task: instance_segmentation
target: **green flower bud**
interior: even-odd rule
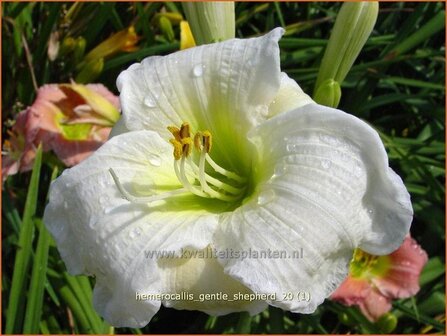
[[[235,37],[235,19],[234,2],[227,1],[223,2],[183,2],[182,5],[188,22],[191,28],[195,40],[198,45],[216,42],[230,39]]]
[[[313,99],[319,104],[335,108],[337,107],[340,101],[341,97],[341,90],[340,86],[338,82],[331,79],[327,79],[317,88]]]
[[[72,37],[65,37],[62,41],[62,43],[61,43],[58,55],[60,57],[64,56],[70,53],[75,49],[76,45],[76,40]]]
[[[338,319],[340,322],[341,323],[347,326],[355,326],[357,322],[348,314],[345,312],[339,312],[338,315]]]
[[[337,82],[342,83],[372,31],[378,16],[378,2],[366,2],[344,2],[338,14],[324,55],[321,64],[315,87],[314,94],[325,79],[332,78]]]
[[[78,37],[76,40],[75,47],[73,52],[73,56],[75,61],[75,64],[77,64],[83,59],[85,52],[86,44],[86,40],[82,37]]]
[[[394,331],[397,326],[397,322],[398,322],[397,318],[394,314],[390,313],[385,313],[377,320],[376,324],[380,331],[385,334],[388,334]]]
[[[104,65],[104,59],[102,58],[98,58],[100,59],[95,59],[87,63],[85,63],[78,74],[75,79],[76,82],[81,84],[90,83],[94,81],[101,73],[103,69]]]
[[[166,39],[170,42],[174,41],[175,37],[175,36],[171,22],[168,18],[164,16],[160,16],[158,22],[159,27]]]

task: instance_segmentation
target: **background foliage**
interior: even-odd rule
[[[377,24],[366,45],[342,86],[343,95],[339,108],[367,121],[379,131],[389,153],[391,165],[403,179],[412,197],[415,214],[411,233],[428,253],[430,258],[421,278],[421,289],[416,297],[395,301],[392,312],[399,320],[394,333],[445,333],[445,285],[444,281],[445,219],[445,140],[445,88],[444,3],[382,3]],[[390,332],[382,325],[372,324],[357,310],[327,300],[313,315],[299,315],[271,308],[252,318],[244,314],[232,314],[217,318],[198,312],[180,311],[162,308],[148,326],[142,329],[111,328],[96,314],[91,305],[93,278],[73,277],[68,274],[53,242],[41,221],[49,183],[64,167],[51,154],[37,155],[33,172],[10,177],[4,184],[2,192],[2,317],[3,333],[204,333],[373,333]],[[103,70],[94,81],[102,83],[116,93],[115,80],[118,74],[129,65],[149,55],[163,55],[179,49],[179,27],[175,24],[171,33],[160,27],[156,14],[163,11],[182,12],[180,3],[44,3],[2,3],[2,132],[4,139],[9,121],[21,110],[32,103],[35,97],[35,87],[48,83],[68,82],[79,74],[82,57],[71,54],[51,62],[46,53],[51,32],[59,31],[60,36],[85,37],[87,53],[113,33],[133,25],[141,38],[137,50],[129,53],[120,52],[105,59]],[[286,36],[280,41],[282,69],[297,81],[306,92],[312,93],[322,55],[340,3],[247,3],[236,3],[237,37],[248,37],[262,34],[277,26],[287,27]]]

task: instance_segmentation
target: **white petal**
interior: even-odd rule
[[[341,111],[314,104],[310,104],[284,115],[273,119],[261,126],[253,135],[254,142],[260,143],[262,139],[270,139],[270,145],[264,144],[258,164],[268,168],[264,172],[265,180],[274,173],[273,162],[280,167],[285,164],[287,169],[290,163],[301,177],[298,184],[311,183],[305,188],[318,191],[320,197],[330,196],[333,203],[340,196],[340,201],[338,205],[346,207],[347,201],[352,209],[360,208],[358,215],[363,219],[356,224],[364,234],[357,243],[367,252],[378,255],[391,253],[400,246],[411,225],[413,212],[409,195],[401,179],[389,167],[387,153],[376,131],[360,119]],[[353,190],[348,193],[347,185]],[[270,165],[262,164],[270,161]]]
[[[124,120],[125,119],[121,116],[119,120],[116,122],[111,131],[109,135],[109,139],[117,135],[131,131],[126,127]]]
[[[159,293],[161,289],[156,260],[146,256],[147,251],[170,250],[177,251],[181,248],[202,249],[208,245],[217,222],[216,212],[222,211],[217,205],[197,200],[195,196],[181,196],[148,204],[133,204],[122,198],[107,169],[113,168],[125,188],[133,193],[147,196],[153,189],[158,193],[180,186],[174,175],[172,147],[155,133],[148,131],[126,133],[116,136],[107,142],[89,158],[73,168],[66,170],[51,186],[50,199],[44,215],[44,222],[55,238],[59,251],[70,272],[74,274],[96,274],[98,287],[95,291],[95,306],[111,324],[118,326],[140,327],[146,325],[160,305],[160,301],[135,301],[136,292],[151,293]]]
[[[223,272],[223,268],[215,258],[212,247],[208,248],[200,251],[186,251],[182,258],[165,258],[160,260],[159,264],[162,271],[162,281],[165,293],[186,293],[192,296],[188,299],[184,300],[168,300],[164,302],[165,306],[178,309],[199,310],[207,313],[211,315],[221,315],[235,312],[248,311],[253,315],[263,311],[267,306],[266,301],[235,299],[243,296],[238,295],[254,295],[252,291],[233,278]]]
[[[226,141],[215,141],[213,152],[217,155],[231,147],[231,151],[242,152],[246,143],[245,135],[250,128],[267,118],[268,106],[275,96],[280,86],[280,70],[278,41],[284,31],[281,27],[262,37],[249,39],[235,39],[180,51],[163,57],[150,57],[122,72],[117,79],[117,86],[120,92],[120,99],[124,118],[127,128],[131,130],[146,129],[155,131],[164,137],[171,137],[165,127],[172,125],[178,125],[186,121],[190,123],[193,130],[210,130],[215,138],[226,139]]]
[[[251,200],[235,211],[224,217],[214,237],[214,241],[218,249],[232,248],[236,250],[252,249],[257,251],[269,249],[284,251],[289,256],[293,256],[294,251],[303,248],[303,258],[221,260],[226,272],[242,282],[252,290],[280,295],[284,293],[310,292],[310,302],[288,301],[272,302],[277,306],[297,312],[310,313],[341,283],[348,271],[348,265],[354,248],[359,247],[372,254],[388,254],[399,246],[408,232],[412,217],[412,210],[409,196],[401,180],[389,169],[387,155],[378,135],[370,126],[356,118],[340,111],[315,104],[310,104],[298,109],[278,115],[258,127],[250,136],[258,149],[258,159],[255,164],[257,187]]]
[[[281,73],[281,82],[279,90],[277,94],[269,106],[269,113],[268,111],[269,118],[273,117],[280,113],[286,112],[314,102],[308,95],[303,92],[303,91],[295,81],[287,76],[285,73]]]

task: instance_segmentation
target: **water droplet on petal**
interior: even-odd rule
[[[114,207],[106,207],[104,210],[104,214],[108,214],[113,211]]]
[[[284,164],[279,164],[275,166],[274,171],[274,175],[277,176],[281,176],[285,174],[287,170],[287,166]]]
[[[329,169],[331,165],[331,161],[327,160],[328,159],[323,159],[321,162],[321,166],[325,169]]]
[[[99,198],[99,204],[102,205],[107,205],[109,202],[109,196],[107,195],[101,195]]]
[[[204,70],[204,66],[202,64],[198,64],[193,67],[193,73],[194,77],[201,77],[203,74]]]
[[[151,165],[157,167],[161,166],[161,159],[158,155],[154,154],[150,154],[148,160]]]
[[[133,239],[139,236],[140,234],[141,236],[141,232],[140,227],[139,229],[138,227],[133,229],[129,232],[129,236],[132,240]]]
[[[374,211],[372,209],[368,209],[367,211],[369,214],[373,214]]]
[[[93,216],[89,218],[89,222],[88,226],[91,228],[93,228],[97,223],[97,218],[94,216]]]
[[[150,108],[153,108],[157,106],[155,99],[150,95],[149,95],[144,98],[143,103],[144,105]]]
[[[258,205],[264,205],[272,201],[276,198],[276,194],[275,194],[274,190],[270,189],[266,190],[263,190],[258,196],[258,197],[257,201]]]
[[[358,165],[354,167],[354,173],[355,177],[361,177],[363,173],[363,170],[361,166],[359,165]]]
[[[292,152],[296,150],[298,146],[299,145],[293,144],[288,144],[286,145],[286,149],[288,152]]]

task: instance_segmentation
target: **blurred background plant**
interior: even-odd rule
[[[203,313],[162,308],[149,325],[141,329],[112,328],[97,315],[91,303],[94,278],[70,276],[41,220],[49,184],[66,166],[54,153],[35,149],[32,172],[20,173],[5,179],[2,190],[2,333],[135,333],[391,333],[445,333],[445,165],[445,25],[444,3],[400,3],[381,3],[377,20],[372,33],[350,71],[341,83],[325,82],[328,90],[336,90],[331,101],[342,109],[365,120],[378,130],[388,151],[391,165],[403,179],[412,196],[415,213],[411,234],[428,254],[428,260],[420,278],[420,290],[416,296],[393,301],[391,311],[372,323],[356,306],[349,307],[327,299],[312,315],[300,315],[271,308],[251,318],[244,314],[211,317]],[[194,45],[181,4],[168,2],[102,3],[82,2],[78,3],[13,2],[2,5],[2,140],[10,140],[11,128],[19,112],[32,105],[41,86],[50,83],[100,83],[116,94],[115,80],[118,74],[129,65],[150,55],[164,55]],[[248,37],[260,35],[278,26],[286,27],[286,34],[280,42],[282,70],[297,81],[306,92],[313,93],[322,59],[341,3],[252,3],[242,2],[235,5],[236,37]],[[14,144],[3,144],[3,150],[20,145],[19,137]]]

